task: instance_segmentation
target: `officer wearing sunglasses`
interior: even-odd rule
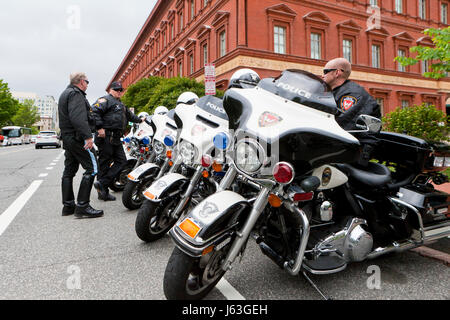
[[[349,79],[352,70],[350,62],[343,58],[337,58],[330,61],[325,65],[322,78],[332,89],[338,108],[343,112],[336,116],[336,120],[340,126],[346,130],[357,130],[356,123],[357,117],[362,114],[370,115],[381,119],[380,107],[374,98],[362,87]],[[359,140],[364,143],[364,149],[360,164],[366,164],[370,157],[373,148],[374,140],[368,136],[360,135]]]
[[[95,143],[98,147],[99,155],[98,159],[99,165],[97,180],[94,185],[98,192],[100,200],[109,201],[113,201],[117,199],[109,193],[109,188],[114,182],[116,178],[121,172],[127,163],[126,156],[123,149],[121,139],[129,122],[139,123],[143,121],[130,111],[120,100],[123,90],[121,82],[113,82],[110,87],[109,94],[98,99],[92,107],[96,125]]]

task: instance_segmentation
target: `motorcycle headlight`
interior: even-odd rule
[[[179,153],[181,157],[184,164],[188,165],[192,165],[196,154],[195,146],[190,143],[186,141],[182,142],[179,149]]]
[[[159,141],[155,140],[154,143],[154,151],[159,155],[163,154],[165,150],[165,148],[166,148],[164,144]]]
[[[246,141],[241,141],[237,143],[236,148],[236,160],[235,162],[237,167],[241,170],[245,172],[252,173],[257,172],[261,168],[263,164],[262,159],[264,159],[264,150],[258,142],[248,140]]]

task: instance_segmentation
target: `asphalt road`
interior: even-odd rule
[[[93,189],[91,206],[105,210],[104,218],[89,220],[78,220],[72,217],[61,217],[60,181],[64,158],[61,149],[51,149],[35,150],[33,146],[0,147],[0,215],[4,215],[8,208],[15,207],[20,208],[2,234],[0,228],[0,299],[77,300],[115,299],[126,300],[165,300],[162,284],[165,267],[174,246],[168,236],[155,243],[145,244],[136,237],[134,227],[137,211],[129,211],[121,204],[121,193],[115,194],[119,201],[106,203],[98,200]],[[339,300],[412,300],[419,299],[450,300],[450,269],[440,261],[424,257],[412,252],[405,252],[350,265],[341,273],[323,276],[310,276],[325,294]],[[278,267],[262,254],[254,243],[250,242],[242,261],[235,263],[233,270],[225,274],[225,281],[208,295],[207,300],[245,299],[250,300],[321,300],[320,296],[303,277],[292,277]],[[447,237],[432,246],[437,249],[450,253],[450,241]],[[81,168],[74,185],[77,190],[81,172]],[[379,270],[380,282],[373,282]],[[30,186],[36,188],[31,196]]]

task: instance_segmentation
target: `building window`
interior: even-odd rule
[[[409,106],[409,100],[401,100],[401,105],[402,109],[410,107]]]
[[[191,54],[189,56],[189,62],[190,74],[194,73],[194,56],[195,55]]]
[[[376,98],[376,100],[377,104],[381,107],[380,108],[381,115],[384,115],[384,100],[385,102],[384,98]]]
[[[406,51],[403,49],[398,49],[397,54],[398,57],[405,57],[406,55]],[[406,72],[406,66],[401,65],[403,64],[398,63],[398,67],[397,70],[401,72]]]
[[[204,45],[203,43],[202,50],[202,55],[203,67],[207,64],[208,64],[209,60],[208,62],[208,45],[206,42]]]
[[[178,64],[178,76],[181,77],[183,76],[183,61],[179,61]]]
[[[321,59],[322,55],[321,44],[321,34],[317,33],[311,33],[311,58],[314,59]]]
[[[381,49],[379,45],[372,45],[372,67],[377,68],[381,68]]]
[[[370,6],[374,7],[378,7],[378,0],[370,0]]]
[[[286,28],[284,27],[278,26],[274,26],[274,52],[280,54],[286,54]]]
[[[441,13],[440,15],[441,17],[440,22],[444,24],[448,24],[448,4],[446,3],[441,3]]]
[[[400,14],[403,13],[403,0],[395,0],[395,12]]]
[[[351,64],[353,61],[353,44],[352,40],[346,39],[344,39],[343,42],[343,57],[349,61]]]
[[[427,12],[426,9],[426,0],[418,0],[419,6],[419,17],[422,19],[426,19]]]
[[[184,12],[180,11],[179,16],[179,30],[177,31],[181,32],[183,30],[184,26],[184,18],[183,13]]]
[[[193,20],[195,16],[195,0],[190,0],[190,20]]]
[[[421,65],[422,73],[429,72],[429,61],[427,60],[423,60],[422,62],[421,60]]]
[[[170,31],[171,35],[170,36],[172,41],[175,37],[175,29],[173,21],[170,25]]]
[[[203,7],[206,7],[207,5],[209,0],[203,0]]]
[[[219,54],[220,52],[219,56],[222,57],[226,55],[226,49],[227,51],[226,44],[226,32],[225,30],[221,32],[219,36]]]

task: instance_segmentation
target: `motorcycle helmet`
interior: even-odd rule
[[[184,104],[191,105],[196,103],[199,99],[199,98],[195,93],[191,92],[183,92],[179,97],[177,101],[177,105],[180,104]]]
[[[228,89],[233,88],[243,88],[241,89],[251,88],[255,87],[259,82],[261,80],[258,74],[254,71],[250,69],[246,68],[245,69],[241,69],[235,72],[230,79],[230,83],[229,84]]]
[[[146,118],[150,115],[146,112],[140,112],[138,115],[139,118]]]
[[[154,115],[161,114],[159,115],[164,115],[168,113],[170,111],[164,106],[161,106],[157,107],[154,111]]]

